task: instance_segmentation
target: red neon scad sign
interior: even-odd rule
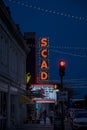
[[[40,80],[44,81],[48,80],[48,67],[49,69],[48,63],[48,59],[47,61],[48,57],[48,39],[46,38],[41,38],[40,41],[40,55],[41,59],[40,66]]]

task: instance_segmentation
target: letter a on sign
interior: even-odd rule
[[[43,68],[47,69],[48,68],[48,64],[47,61],[43,60],[41,64],[41,67],[39,68],[43,69]]]

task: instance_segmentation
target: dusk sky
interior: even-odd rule
[[[45,37],[49,38],[49,70],[50,80],[54,81],[59,80],[60,80],[58,66],[58,61],[63,58],[66,62],[66,69],[64,78],[64,82],[68,84],[70,86],[76,88],[81,91],[77,92],[79,93],[83,93],[84,89],[87,94],[87,0],[4,0],[5,5],[10,7],[11,15],[15,23],[20,25],[19,26],[22,33],[23,35],[25,31],[26,32],[36,32],[36,37],[37,43],[38,45],[40,37]]]

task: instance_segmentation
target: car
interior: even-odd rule
[[[84,128],[85,129],[86,128],[87,130],[87,110],[81,110],[83,111],[80,110],[74,113],[74,115],[73,120],[72,118],[71,126],[73,130],[76,130],[77,128],[77,130],[81,128],[81,129]]]
[[[70,110],[69,108],[68,114],[69,112],[70,122],[72,122],[73,118],[74,118],[76,113],[85,111],[85,109],[83,109],[71,108]]]

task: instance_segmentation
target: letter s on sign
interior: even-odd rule
[[[47,38],[41,38],[40,43],[41,47],[46,47],[48,45],[48,41]]]

